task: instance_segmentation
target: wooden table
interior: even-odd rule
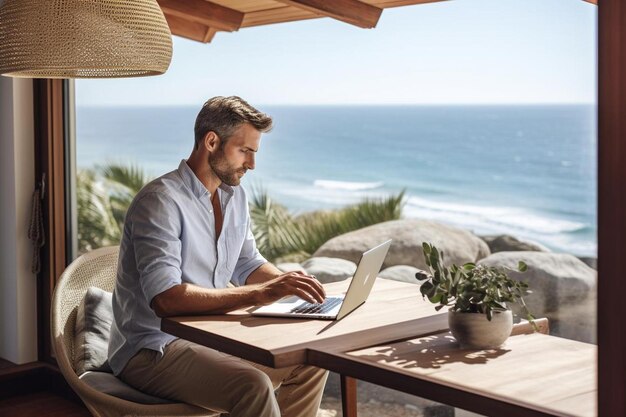
[[[309,363],[346,375],[486,415],[501,416],[597,416],[597,383],[596,378],[597,346],[539,333],[511,336],[501,348],[482,351],[460,349],[455,340],[448,332],[362,349],[346,351],[313,349],[309,354]]]
[[[367,302],[340,321],[254,317],[246,309],[223,315],[167,318],[162,320],[162,329],[171,334],[245,359],[276,368],[300,364],[310,364],[338,372],[342,377],[344,416],[356,416],[356,378],[483,414],[502,416],[594,416],[596,411],[596,346],[540,334],[512,336],[501,349],[486,351],[462,351],[447,332],[447,313],[435,313],[433,305],[422,299],[417,285],[378,279]],[[346,290],[348,282],[325,285],[328,295],[334,295]]]
[[[415,336],[436,333],[447,329],[447,314],[435,312],[433,305],[422,298],[418,285],[378,279],[367,301],[353,312],[338,321],[260,317],[252,316],[246,309],[223,315],[167,318],[162,320],[161,327],[163,331],[208,347],[264,365],[276,368],[309,363],[308,356],[311,348],[332,351],[345,351]],[[344,417],[356,416],[356,380],[341,374],[341,388],[343,412]],[[324,285],[328,295],[336,295],[346,291],[349,281]]]
[[[308,349],[314,348],[345,351],[395,340],[447,330],[447,315],[443,313],[436,314],[432,304],[423,300],[417,285],[382,279],[377,279],[367,302],[339,321],[262,317],[253,316],[245,309],[222,315],[166,318],[162,320],[161,330],[171,334],[220,351],[275,368],[307,363]],[[325,285],[327,295],[334,295],[345,292],[349,283],[344,281]]]

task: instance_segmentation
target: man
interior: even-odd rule
[[[120,249],[119,265],[113,299],[114,318],[109,347],[109,361],[114,373],[127,383],[146,393],[195,405],[217,412],[246,417],[282,416],[287,417],[316,416],[328,372],[313,367],[301,366],[279,369],[268,368],[168,335],[160,330],[161,318],[175,315],[218,314],[249,306],[267,304],[289,295],[296,295],[310,302],[322,302],[325,297],[323,287],[314,277],[298,272],[283,273],[259,255],[251,232],[248,205],[244,191],[239,185],[244,174],[255,167],[255,154],[259,149],[261,133],[271,130],[272,119],[238,97],[215,97],[206,102],[196,118],[194,148],[188,160],[181,161],[179,168],[149,183],[137,195],[128,209]],[[236,287],[227,288],[229,281]]]

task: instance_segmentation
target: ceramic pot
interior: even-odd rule
[[[510,335],[512,330],[513,322],[512,312],[509,309],[504,311],[494,311],[490,322],[485,314],[448,311],[448,317],[449,327],[454,337],[458,341],[462,348],[477,349],[486,349],[500,347]]]

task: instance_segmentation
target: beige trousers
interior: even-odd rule
[[[121,380],[136,388],[151,395],[187,403],[221,413],[229,413],[231,417],[316,417],[328,372],[322,369],[310,366],[298,366],[276,369],[260,365],[178,338],[167,346],[162,357],[155,350],[143,349],[132,358],[120,375]]]

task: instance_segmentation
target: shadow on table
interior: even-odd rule
[[[407,369],[417,368],[428,369],[437,369],[447,364],[456,363],[462,363],[470,365],[484,364],[511,351],[509,349],[501,348],[483,350],[467,349],[461,349],[455,339],[449,333],[423,337],[396,343],[390,346],[380,346],[351,352],[350,355],[372,361],[391,364]]]

